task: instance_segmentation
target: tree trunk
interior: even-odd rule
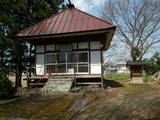
[[[16,88],[21,87],[21,73],[22,75],[21,70],[18,64],[16,67],[16,81],[15,86]]]
[[[2,73],[2,78],[5,79],[5,75],[4,62],[4,49],[2,47],[1,52],[1,64],[0,62],[1,66],[0,64],[0,69],[3,74]]]
[[[2,50],[1,57],[1,66],[3,70],[4,63],[3,65],[4,61],[4,51],[2,47],[1,52]]]
[[[22,61],[20,51],[20,44],[18,41],[16,44],[16,61],[17,59],[16,64],[16,79],[15,86],[16,88],[21,87],[21,83],[22,69]]]
[[[134,48],[131,48],[131,57],[134,62],[136,59],[135,51]]]

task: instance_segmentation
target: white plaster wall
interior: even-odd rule
[[[44,75],[44,54],[37,54],[36,57],[36,74],[39,75]]]
[[[42,53],[46,50],[45,49],[44,45],[39,45],[37,46],[36,47],[36,53]]]
[[[46,45],[46,51],[55,51],[55,44],[50,44],[52,45]]]
[[[88,48],[88,42],[79,42],[78,45],[79,50],[80,49],[84,49]]]
[[[101,74],[101,52],[99,51],[91,51],[91,55],[90,53],[91,57],[91,74]]]
[[[72,43],[73,48],[74,50],[77,49],[77,43]]]
[[[90,48],[93,49],[100,49],[100,41],[91,41],[90,44]]]

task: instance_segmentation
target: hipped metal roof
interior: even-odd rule
[[[52,16],[24,30],[19,32],[17,35],[19,37],[31,37],[52,35],[68,33],[86,32],[89,31],[95,31],[116,28],[112,24],[99,18],[93,16],[89,14],[79,10],[73,7],[74,8],[68,8],[64,10],[64,11]]]

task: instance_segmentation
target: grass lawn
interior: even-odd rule
[[[130,80],[130,75],[128,74],[108,74],[104,76],[105,79],[110,80],[122,80],[126,81]],[[149,75],[144,75],[143,78],[144,81],[148,81],[151,80],[151,76]]]
[[[148,81],[151,80],[151,75],[144,75],[143,78],[144,81]]]
[[[129,80],[130,79],[130,75],[128,74],[108,74],[104,76],[105,79],[112,80]]]

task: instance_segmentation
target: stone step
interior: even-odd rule
[[[55,84],[58,83],[56,84],[63,83],[67,83],[65,82],[69,83],[73,81],[64,81],[66,82],[62,81],[58,81],[52,82],[54,81],[50,82],[45,83],[47,84],[47,83],[51,84]]]
[[[42,94],[43,93],[47,93],[51,92],[52,93],[56,93],[61,91],[62,93],[67,92],[71,91],[69,90],[71,89],[41,89]]]
[[[53,87],[46,87],[46,89],[68,89],[70,86],[56,87],[55,86]]]
[[[68,79],[48,79],[51,81],[60,81],[58,80],[63,81],[72,81],[74,79],[72,78],[70,79],[66,78]]]
[[[68,84],[64,83],[47,83],[46,86],[55,86],[59,85],[64,86],[71,85],[73,83],[66,83]]]
[[[64,93],[69,92],[72,85],[74,79],[72,78],[68,79],[70,78],[63,79],[65,78],[59,79],[61,78],[57,79],[58,78],[55,79],[51,78],[53,79],[48,79],[48,82],[46,84],[41,90],[42,93]]]

